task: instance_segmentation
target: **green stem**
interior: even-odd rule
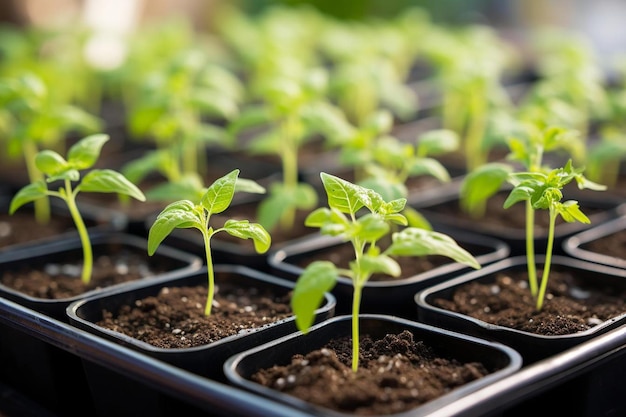
[[[528,199],[525,203],[526,219],[525,231],[526,247],[527,267],[530,290],[533,297],[537,297],[537,276],[535,260],[534,235],[534,210],[531,203]]]
[[[208,316],[211,314],[212,305],[214,297],[215,287],[214,280],[214,272],[211,252],[210,243],[210,236],[208,231],[208,224],[205,224],[203,227],[202,233],[204,241],[206,262],[207,267],[208,281],[208,287],[207,300],[205,306],[205,315]]]
[[[65,182],[65,199],[72,218],[73,219],[80,238],[83,251],[83,267],[81,279],[84,284],[89,284],[90,282],[93,268],[93,253],[88,231],[76,204],[75,195],[72,191],[70,180],[66,179]]]
[[[298,182],[298,155],[297,138],[294,136],[297,135],[297,120],[290,116],[283,124],[283,133],[284,141],[281,150],[283,184],[285,189],[295,192]],[[288,230],[294,224],[295,218],[295,209],[293,205],[289,205],[285,210],[280,220],[280,225],[283,230]]]
[[[470,101],[470,114],[468,120],[468,126],[465,141],[465,154],[467,158],[467,170],[471,172],[486,162],[487,158],[483,153],[481,148],[481,144],[486,128],[486,106],[483,88],[471,92]]]
[[[360,306],[362,291],[362,286],[360,282],[356,282],[354,286],[354,290],[352,306],[352,338],[353,342],[352,351],[352,368],[353,372],[357,372],[359,363],[359,316]]]
[[[32,183],[45,180],[43,174],[39,171],[35,165],[35,158],[38,151],[35,143],[29,139],[23,139],[22,144],[26,166],[30,182]],[[40,224],[47,224],[50,220],[50,205],[48,197],[44,197],[33,201],[36,221]]]
[[[550,270],[553,247],[554,233],[555,226],[557,214],[557,211],[551,207],[550,210],[550,218],[548,238],[544,267],[543,271],[540,291],[537,300],[536,308],[539,312],[542,308],[544,299]]]

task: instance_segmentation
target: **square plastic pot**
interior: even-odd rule
[[[618,327],[626,325],[626,312],[581,332],[561,335],[542,335],[493,324],[459,313],[444,309],[434,305],[432,300],[440,298],[451,300],[456,289],[471,282],[493,283],[497,274],[504,271],[526,271],[526,256],[520,256],[503,260],[476,271],[471,272],[421,291],[415,295],[418,321],[506,344],[521,353],[525,364],[533,363],[564,351]],[[576,276],[577,281],[594,288],[612,287],[620,290],[626,288],[626,271],[586,262],[563,256],[555,256],[552,260],[551,270],[569,271]],[[542,269],[543,257],[537,256],[538,268]]]
[[[133,304],[136,300],[155,295],[164,287],[206,285],[207,279],[206,268],[197,272],[166,281],[152,284],[146,283],[138,283],[130,288],[78,301],[68,307],[67,312],[71,323],[77,327],[151,357],[201,376],[218,381],[225,381],[222,369],[224,361],[233,354],[296,331],[295,318],[291,317],[205,345],[188,348],[159,348],[120,333],[101,327],[96,324],[102,317],[102,310],[115,311],[124,305]],[[156,391],[138,386],[132,382],[122,378],[111,386],[111,380],[117,380],[115,373],[93,364],[85,363],[85,370],[89,378],[91,389],[99,408],[115,409],[125,402],[145,397],[145,403],[154,404],[162,403]],[[243,266],[225,265],[215,265],[216,285],[222,282],[247,288],[252,287],[274,291],[279,295],[285,295],[292,290],[294,283]],[[334,315],[335,299],[331,294],[327,294],[321,307],[316,310],[316,323]],[[160,415],[158,405],[152,412]],[[112,400],[110,393],[115,393]]]
[[[509,347],[392,316],[366,314],[359,317],[361,333],[370,335],[374,339],[379,339],[390,333],[398,333],[404,330],[412,332],[416,341],[421,341],[437,350],[438,353],[463,361],[480,361],[491,373],[484,377],[459,387],[444,395],[407,412],[393,415],[398,416],[429,415],[443,408],[455,408],[453,403],[512,374],[521,367],[521,356]],[[233,356],[225,364],[224,371],[232,384],[315,415],[334,416],[342,416],[349,415],[305,402],[297,398],[251,381],[250,377],[259,370],[289,363],[293,355],[300,354],[304,355],[325,345],[333,339],[351,335],[352,316],[338,316],[311,328],[309,334],[295,333]]]

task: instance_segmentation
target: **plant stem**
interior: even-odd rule
[[[65,179],[65,200],[78,232],[80,238],[83,251],[83,267],[81,279],[84,284],[89,284],[91,278],[93,267],[93,254],[90,240],[87,229],[75,201],[75,195],[72,191],[70,179]]]
[[[485,133],[486,125],[486,114],[485,95],[484,88],[479,88],[472,91],[470,97],[470,107],[465,140],[465,154],[467,157],[467,169],[470,173],[486,162],[487,157],[483,153],[481,142]],[[482,87],[482,82],[479,86]]]
[[[38,151],[36,144],[31,140],[23,137],[22,145],[25,161],[30,182],[32,183],[44,180],[43,174],[39,171],[35,165],[35,157]],[[33,202],[36,221],[40,224],[47,224],[50,220],[50,204],[48,198],[44,197]]]
[[[352,347],[352,368],[353,372],[357,372],[359,363],[359,316],[360,306],[362,291],[362,286],[357,277],[357,282],[355,282],[354,287],[353,299],[352,306],[352,338],[353,342]]]
[[[549,212],[550,213],[549,226],[548,241],[546,250],[545,261],[542,277],[541,286],[539,294],[537,298],[536,308],[538,312],[542,309],[543,303],[545,296],[549,274],[550,272],[551,260],[553,248],[554,232],[557,214],[557,211],[551,206]]]
[[[208,285],[207,300],[205,306],[205,316],[210,316],[214,297],[215,286],[214,281],[214,272],[211,252],[210,243],[210,237],[208,230],[208,219],[206,219],[203,228],[202,233],[204,241],[206,262],[208,278],[207,287]]]
[[[530,290],[533,297],[537,297],[537,276],[535,260],[534,235],[534,220],[535,214],[530,200],[525,201],[526,222],[525,229],[526,247],[527,267]]]
[[[283,183],[285,189],[295,191],[298,183],[298,151],[296,134],[298,130],[297,125],[297,120],[292,116],[288,116],[283,125],[283,134],[284,140],[281,152]],[[292,203],[285,210],[280,220],[281,229],[286,230],[292,227],[295,220],[295,209]]]

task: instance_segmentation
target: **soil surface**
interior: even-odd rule
[[[32,242],[36,240],[57,236],[68,231],[75,231],[75,227],[72,221],[68,218],[52,217],[49,223],[44,225],[36,225],[33,213],[21,213],[17,212],[12,215],[4,214],[0,214],[0,249],[17,244]]]
[[[40,265],[28,265],[24,262],[17,268],[3,271],[0,276],[0,282],[4,285],[36,298],[49,299],[59,299],[70,298],[92,290],[148,277],[170,270],[174,267],[178,267],[171,260],[157,257],[148,259],[148,255],[144,252],[128,250],[121,250],[118,252],[114,251],[107,255],[95,253],[92,277],[90,284],[84,284],[81,280],[82,262],[76,262],[77,255],[73,256],[71,260],[62,258]]]
[[[489,372],[481,363],[461,363],[453,358],[438,355],[436,351],[422,342],[413,340],[412,332],[406,331],[396,335],[388,335],[379,341],[364,335],[360,343],[359,369],[355,374],[351,368],[351,338],[336,339],[324,348],[302,355],[295,355],[288,366],[277,366],[259,371],[251,377],[256,382],[315,404],[341,412],[365,415],[398,413],[409,410],[438,397],[457,387],[486,376]]]
[[[593,252],[621,259],[626,260],[626,229],[609,235],[607,235],[591,241],[581,246],[580,248]]]
[[[270,289],[261,290],[252,287],[242,288],[222,284],[217,288],[211,313],[206,317],[204,310],[207,297],[207,286],[181,287],[164,287],[157,296],[135,301],[134,305],[123,306],[119,311],[104,311],[102,320],[96,324],[127,335],[160,348],[185,348],[208,344],[223,338],[267,325],[292,315],[289,304],[290,291],[278,296]]]
[[[434,305],[479,319],[486,322],[541,335],[560,335],[571,334],[587,330],[613,317],[626,313],[626,289],[585,285],[581,285],[571,273],[563,271],[552,271],[550,277],[542,311],[536,311],[534,301],[529,291],[526,272],[512,272],[497,274],[495,282],[487,284],[473,282],[457,288],[452,299],[437,298],[432,301]]]

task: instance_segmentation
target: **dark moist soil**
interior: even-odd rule
[[[454,359],[440,355],[421,341],[414,341],[412,333],[405,331],[396,335],[388,335],[380,340],[374,340],[368,336],[363,337],[360,343],[359,370],[355,374],[351,368],[351,338],[337,339],[323,348],[304,355],[295,355],[288,366],[276,366],[258,371],[251,379],[261,384],[286,393],[315,404],[341,412],[365,415],[393,414],[409,410],[443,395],[453,389],[487,375],[489,371],[480,363],[461,363]]]
[[[49,223],[44,225],[36,225],[33,213],[21,213],[17,212],[12,215],[4,214],[0,214],[0,249],[17,244],[26,243],[59,235],[66,232],[76,230],[73,222],[68,218],[52,217]]]
[[[571,273],[554,271],[551,272],[545,299],[542,310],[538,313],[535,308],[535,303],[528,288],[526,272],[512,272],[498,274],[494,283],[485,284],[473,282],[458,288],[451,299],[438,298],[433,300],[433,305],[476,318],[489,323],[542,335],[561,335],[572,334],[587,330],[603,322],[626,312],[626,289],[582,286]],[[537,272],[541,278],[541,271]]]
[[[59,259],[58,263],[50,262],[44,265],[24,265],[14,270],[3,271],[0,276],[0,282],[6,286],[33,297],[45,299],[61,299],[75,297],[88,291],[145,278],[170,270],[177,266],[172,265],[166,260],[161,262],[153,258],[147,261],[147,255],[129,251],[123,251],[109,255],[102,255],[94,254],[94,264],[91,282],[85,285],[81,280],[82,262],[70,261]]]
[[[593,240],[581,246],[581,248],[596,253],[614,257],[620,259],[626,260],[626,230],[620,230],[615,233]]]
[[[135,301],[133,305],[125,306],[116,312],[104,311],[103,318],[98,325],[127,335],[160,348],[185,348],[208,344],[224,338],[258,328],[288,317],[292,315],[289,305],[290,292],[278,296],[270,290],[260,290],[252,287],[246,288],[238,288],[220,284],[217,290],[210,316],[206,316],[204,312],[207,295],[207,286],[181,287],[164,287],[156,297],[149,297]]]

